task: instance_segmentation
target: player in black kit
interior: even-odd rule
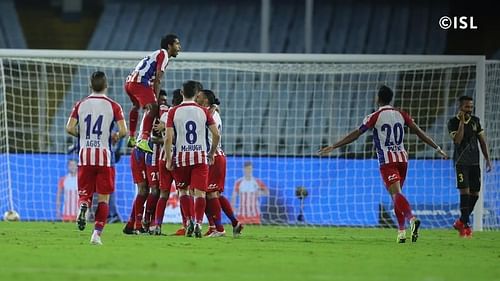
[[[492,167],[488,151],[485,134],[478,117],[471,114],[474,106],[472,97],[467,96],[463,96],[459,98],[459,113],[448,121],[448,131],[454,143],[454,153],[453,158],[455,166],[456,174],[457,187],[460,193],[460,208],[461,214],[460,218],[456,220],[453,226],[459,233],[459,237],[472,238],[472,230],[469,224],[469,218],[479,197],[479,193],[481,185],[481,176],[478,140],[483,154],[486,161],[486,171],[489,172]]]

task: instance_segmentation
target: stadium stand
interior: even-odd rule
[[[224,79],[229,82],[218,85],[220,98],[223,102],[223,118],[231,121],[231,126],[226,126],[224,135],[227,153],[243,156],[247,151],[265,151],[282,155],[294,155],[312,152],[318,147],[318,135],[331,136],[320,141],[324,145],[346,133],[338,128],[356,128],[365,115],[374,110],[373,98],[367,93],[374,93],[374,89],[367,89],[368,81],[382,81],[397,89],[404,90],[398,84],[401,78],[394,74],[381,74],[385,77],[375,77],[369,74],[350,75],[350,81],[341,81],[346,77],[339,74],[324,86],[314,83],[302,83],[306,81],[323,80],[318,76],[293,75],[297,82],[287,89],[260,87],[258,83],[245,83],[246,79],[260,80],[259,75],[246,76],[242,73],[227,72]],[[175,0],[164,3],[139,2],[113,0],[104,2],[104,9],[88,48],[99,50],[138,50],[149,51],[158,48],[159,38],[166,32],[172,31],[179,35],[184,51],[197,51],[258,52],[260,48],[260,2],[245,0],[236,3],[226,0],[216,2],[189,0]],[[437,32],[432,21],[448,9],[447,1],[402,1],[384,0],[375,4],[369,1],[315,0],[313,23],[313,53],[326,53],[441,54],[445,52],[446,38],[443,32]],[[273,0],[270,32],[271,41],[270,52],[304,53],[304,1]],[[444,119],[455,105],[449,105],[449,109],[425,126],[432,133],[441,133],[446,129],[435,124],[445,124]],[[358,108],[350,112],[324,112],[319,103],[337,104],[346,109]],[[370,141],[366,135],[363,140],[344,148],[347,153],[365,150]],[[282,116],[276,116],[272,108],[297,108],[297,104],[302,104],[312,110],[297,112],[279,111]],[[192,79],[200,79],[208,89],[213,86],[208,72],[201,70]],[[109,93],[128,110],[129,102],[125,93]],[[347,114],[352,117],[349,124],[338,124],[338,114]],[[65,95],[63,105],[69,108],[76,97],[72,95]],[[240,114],[241,107],[251,111],[252,118],[246,118]],[[71,92],[87,92],[72,86]],[[118,76],[113,83],[124,83]],[[59,130],[64,129],[58,124],[52,128]],[[302,145],[288,145],[292,140]],[[234,93],[245,92],[236,99]],[[187,77],[174,77],[173,79],[182,80]],[[242,134],[253,137],[243,139]],[[272,79],[285,78],[277,75]],[[255,146],[266,146],[263,150]],[[409,36],[416,33],[421,36]]]
[[[13,0],[0,0],[0,48],[26,48],[26,41],[23,34],[17,14]]]
[[[104,10],[88,48],[98,50],[147,50],[157,48],[159,35],[168,31],[176,32],[182,39],[184,51],[233,52],[258,52],[260,48],[260,2],[246,0],[235,3],[227,0],[217,1],[176,0],[165,3],[138,2],[114,0],[104,2]],[[436,18],[448,11],[448,1],[402,1],[386,0],[375,3],[368,1],[315,0],[313,27],[313,53],[379,53],[402,54],[443,54],[446,46],[446,34],[439,31],[435,23]],[[304,33],[304,1],[295,1],[273,0],[271,6],[270,41],[270,52],[301,53],[305,52]]]

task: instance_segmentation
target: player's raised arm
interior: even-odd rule
[[[444,159],[448,159],[448,155],[442,150],[440,146],[435,143],[433,139],[424,132],[418,125],[413,122],[411,122],[407,124],[411,131],[416,134],[419,138],[427,144],[435,149],[437,153],[439,153]]]
[[[356,129],[350,132],[350,133],[334,144],[333,145],[321,148],[318,152],[319,155],[322,156],[326,155],[334,150],[343,146],[351,143],[359,138],[363,133],[360,129]]]

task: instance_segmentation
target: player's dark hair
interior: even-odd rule
[[[473,101],[473,98],[469,96],[464,96],[466,95],[459,97],[459,104],[462,105],[464,101]]]
[[[183,96],[188,99],[192,99],[201,89],[201,83],[197,81],[191,80],[189,80],[183,83],[183,88],[182,93],[183,91]]]
[[[167,92],[165,90],[161,89],[158,94],[160,96],[165,96],[166,97],[167,96]]]
[[[385,105],[389,104],[392,100],[394,95],[392,90],[388,87],[384,85],[382,85],[378,90],[378,99],[381,104]]]
[[[172,93],[172,106],[176,106],[182,103],[183,99],[183,97],[181,93],[181,89],[175,89]]]
[[[210,106],[215,104],[216,105],[220,105],[220,102],[218,98],[216,98],[214,92],[210,90],[202,90],[205,96],[208,100]]]
[[[91,76],[91,86],[92,90],[96,92],[100,92],[104,90],[107,86],[106,76],[104,72],[100,71],[95,71]]]
[[[244,167],[249,167],[253,166],[252,163],[253,162],[247,161],[245,162],[244,163]]]
[[[175,41],[177,38],[177,40],[179,39],[177,35],[173,34],[167,34],[161,38],[161,48],[167,50],[168,50],[168,45],[172,45]]]

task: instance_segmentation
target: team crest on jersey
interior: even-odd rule
[[[472,128],[475,133],[477,130],[476,124],[474,123],[472,123]]]

